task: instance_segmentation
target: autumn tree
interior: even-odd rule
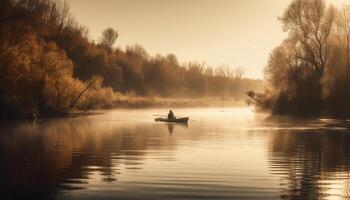
[[[284,12],[280,19],[284,26],[284,30],[289,33],[287,38],[277,47],[271,52],[268,63],[265,69],[265,75],[268,82],[268,87],[264,94],[260,94],[249,92],[248,94],[259,107],[269,108],[275,114],[302,115],[302,116],[324,114],[329,114],[342,116],[346,116],[350,115],[350,108],[348,101],[350,98],[350,92],[348,89],[349,81],[350,44],[349,7],[345,6],[340,9],[335,9],[332,5],[328,5],[322,0],[293,0]]]

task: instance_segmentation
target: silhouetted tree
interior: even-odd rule
[[[326,5],[323,0],[293,0],[286,9],[282,17],[280,18],[284,26],[284,30],[289,33],[287,38],[276,48],[271,52],[268,63],[265,69],[265,75],[268,82],[268,87],[264,94],[255,95],[253,96],[249,93],[254,102],[258,102],[259,107],[271,109],[273,114],[306,115],[328,114],[340,116],[346,116],[350,115],[350,107],[348,103],[350,98],[349,81],[349,14],[346,6],[339,10],[335,9],[332,5]]]
[[[107,28],[102,32],[101,43],[104,47],[105,46],[108,50],[112,50],[112,48],[118,37],[118,33],[117,30],[110,27]]]
[[[328,41],[334,19],[334,8],[330,5],[327,9],[324,0],[293,0],[286,10],[280,20],[283,22],[285,31],[290,32],[290,40],[293,40],[299,48],[297,49],[296,58],[306,62],[318,75],[320,77],[322,77],[329,53],[328,48]]]

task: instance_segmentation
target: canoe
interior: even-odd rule
[[[181,123],[188,123],[189,118],[188,117],[184,117],[182,118],[171,119],[165,118],[155,118],[155,121],[162,122],[166,122]]]

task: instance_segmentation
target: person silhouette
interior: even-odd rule
[[[175,119],[175,117],[171,109],[168,114],[168,119],[170,120]]]

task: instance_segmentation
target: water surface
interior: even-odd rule
[[[175,114],[179,116],[188,116],[192,119],[187,126],[183,125],[153,122],[153,114],[166,114],[166,109],[114,110],[101,114],[68,119],[54,119],[30,121],[1,122],[0,127],[0,199],[7,199],[140,199],[345,199],[349,197],[350,159],[350,134],[348,130],[350,122],[346,120],[318,119],[308,120],[267,120],[265,115],[255,113],[248,108],[197,108],[195,109],[175,109]]]

